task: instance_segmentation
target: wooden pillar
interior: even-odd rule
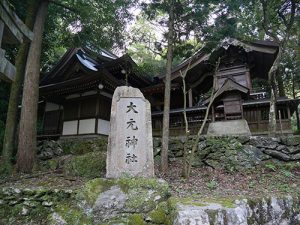
[[[60,134],[61,136],[63,131],[64,115],[64,108],[63,104],[64,103],[60,104],[61,108],[60,117],[61,121],[60,119],[60,123],[59,126],[60,124],[59,128]]]
[[[244,115],[243,104],[242,100],[240,100],[241,114],[241,119],[244,119]]]
[[[43,112],[42,123],[42,135],[46,134],[45,133],[45,125],[44,122],[45,124],[45,120],[46,108],[47,102],[45,101]]]
[[[61,104],[59,104],[59,115],[57,127],[57,132],[56,130],[57,134],[60,134],[61,136],[61,130],[62,116],[62,111],[63,111],[61,107]]]
[[[193,105],[192,91],[192,89],[189,89],[188,93],[189,107],[192,107]]]
[[[0,20],[0,48],[2,44],[2,41],[4,29],[4,24],[2,20]]]
[[[100,96],[100,92],[98,90],[97,95],[96,104],[96,108],[95,119],[96,117],[95,124],[95,134],[97,134],[98,130],[98,125],[99,111],[99,106],[100,98],[99,100]]]
[[[77,114],[78,118],[77,121],[78,119],[77,128],[77,136],[79,133],[80,120],[81,108],[82,101],[81,97],[81,93],[80,96],[80,100],[78,106],[78,116]]]
[[[256,122],[257,131],[258,130],[260,129],[261,119],[262,121],[261,117],[261,113],[262,113],[260,108],[256,108],[255,111],[256,114],[255,119],[256,119],[258,120],[254,122]]]
[[[215,111],[214,106],[213,104],[211,108],[212,110],[212,122],[215,122]]]
[[[287,114],[288,117],[287,117],[290,121],[291,118],[290,105],[287,105],[287,112],[288,116]],[[298,107],[295,109],[298,110]]]

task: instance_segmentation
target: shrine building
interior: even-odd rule
[[[205,134],[211,129],[220,128],[220,135],[232,134],[236,135],[243,134],[263,135],[268,133],[270,95],[269,94],[270,88],[268,84],[268,73],[274,61],[278,51],[278,45],[270,41],[241,42],[235,39],[225,39],[213,50],[208,52],[205,47],[200,50],[194,55],[177,66],[173,69],[171,78],[172,80],[171,103],[170,118],[170,135],[182,135],[184,131],[182,79],[181,74],[189,67],[187,74],[185,78],[188,92],[187,97],[188,106],[186,111],[188,119],[190,132],[193,134],[197,133],[205,115],[213,85],[213,77],[217,60],[220,59],[220,63],[216,75],[216,89],[217,95],[212,105],[204,132]],[[277,98],[277,131],[287,134],[292,133],[291,124],[291,116],[297,108],[299,101],[290,99],[286,97],[282,96]],[[154,135],[160,135],[162,126],[162,105],[152,105],[160,110],[153,111],[152,115],[153,131]],[[163,86],[164,76],[159,76],[160,83],[144,88],[145,95],[157,96],[163,102],[163,88],[158,88]]]
[[[216,132],[216,135],[232,134],[236,135],[243,134],[262,135],[267,134],[268,129],[269,103],[269,96],[268,73],[274,61],[278,51],[278,45],[270,41],[245,42],[234,39],[225,39],[214,49],[208,52],[206,47],[201,49],[192,56],[173,68],[171,78],[170,134],[174,136],[184,134],[182,79],[181,74],[187,70],[186,83],[188,92],[186,96],[188,104],[186,110],[191,133],[195,135],[201,125],[207,108],[215,76],[217,95],[212,105],[207,123],[203,134]],[[39,105],[43,114],[43,128],[40,134],[44,137],[53,137],[85,135],[108,135],[112,94],[117,86],[127,85],[139,88],[151,104],[152,110],[153,136],[161,135],[162,127],[164,88],[164,75],[157,76],[152,80],[136,72],[136,66],[132,59],[127,55],[119,57],[103,49],[96,55],[88,50],[81,48],[73,48],[68,50],[55,67],[40,80],[40,96],[43,103]],[[277,98],[277,130],[283,134],[292,134],[291,123],[291,117],[297,108],[299,101],[282,96]],[[221,61],[214,77],[217,60]]]
[[[110,123],[110,115],[112,96],[116,87],[126,85],[141,88],[151,85],[150,80],[140,75],[133,71],[136,67],[134,61],[127,55],[119,57],[101,48],[99,54],[95,54],[87,49],[79,48],[70,48],[64,55],[52,70],[42,77],[39,88],[41,104],[39,104],[39,110],[42,115],[42,129],[39,133],[39,136],[51,138],[57,138],[61,136],[88,135],[108,135]]]

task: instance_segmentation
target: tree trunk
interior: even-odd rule
[[[268,78],[271,88],[270,104],[269,117],[269,121],[268,130],[269,136],[271,136],[275,137],[276,135],[276,93],[275,89],[276,83],[275,78],[277,77],[275,76],[279,66],[280,60],[281,62],[282,52],[282,47],[283,46],[279,45],[278,53],[276,58],[271,68],[268,73]]]
[[[7,115],[6,122],[5,132],[4,136],[2,153],[3,161],[3,168],[6,174],[10,174],[12,170],[12,159],[15,146],[16,129],[19,118],[18,117],[18,106],[22,85],[24,78],[25,69],[27,56],[29,50],[30,42],[23,42],[20,46],[17,54],[15,63],[16,69],[16,74],[15,81],[11,84],[10,96]],[[38,4],[39,0],[32,0],[28,2],[27,11],[27,15],[25,20],[25,24],[28,28],[32,30],[34,22]]]
[[[210,98],[210,100],[208,106],[206,110],[205,116],[200,128],[198,131],[197,135],[192,147],[191,153],[189,154],[188,161],[189,161],[188,164],[187,169],[186,178],[189,179],[191,171],[192,164],[194,159],[194,155],[198,146],[199,141],[202,133],[204,129],[205,125],[207,121],[210,109],[216,97],[220,93],[220,89],[219,88],[216,92],[217,86],[217,82],[216,75],[219,68],[220,62],[220,58],[218,58],[218,60],[216,64],[215,69],[213,76],[213,85],[212,92]]]
[[[271,137],[275,137],[276,135],[276,103],[274,90],[275,89],[271,88],[270,104],[269,117],[269,123],[268,128],[269,136]]]
[[[300,121],[299,117],[298,104],[295,110],[296,117],[297,127],[297,131],[300,131]]]
[[[282,67],[278,69],[276,75],[278,86],[278,93],[279,97],[284,97],[286,96],[283,82],[283,77],[282,79],[283,74]]]
[[[174,4],[173,0],[169,0],[169,6],[170,8],[169,15],[168,30],[169,28],[168,35],[168,43],[167,58],[166,69],[165,86],[164,103],[163,122],[162,141],[161,162],[161,172],[166,173],[168,169],[168,153],[169,131],[169,116],[170,106],[171,84],[171,71],[172,65],[173,51],[173,47],[174,19]]]
[[[42,37],[49,1],[47,0],[41,0],[37,13],[33,31],[34,33],[34,37],[30,46],[27,60],[24,85],[21,114],[19,136],[18,146],[17,161],[17,170],[21,172],[31,172],[35,162],[36,154],[36,136],[37,114],[39,89],[40,61],[41,53]]]
[[[296,119],[297,125],[296,123],[297,127],[297,131],[300,131],[300,121],[299,117],[298,104],[296,104],[295,115],[296,113]],[[292,74],[292,91],[293,99],[296,99],[296,95],[295,84],[296,80],[295,82],[295,76],[296,75]]]
[[[188,167],[189,163],[188,158],[188,145],[189,133],[190,133],[189,129],[187,116],[186,111],[186,104],[187,106],[186,95],[187,91],[186,90],[186,85],[185,78],[191,62],[191,59],[189,63],[189,64],[184,74],[181,74],[182,78],[183,87],[183,91],[184,109],[183,114],[184,118],[185,130],[185,138],[183,154],[183,162],[182,171],[182,175],[184,178],[188,178]]]

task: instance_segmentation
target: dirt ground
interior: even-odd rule
[[[165,175],[161,174],[156,165],[156,175],[161,178],[165,179],[169,184],[174,195],[180,197],[189,197],[194,195],[206,197],[257,197],[275,195],[288,195],[286,194],[296,195],[300,195],[300,162],[284,163],[268,162],[258,167],[240,172],[234,172],[230,173],[223,170],[215,170],[209,167],[201,168],[193,168],[189,180],[183,179],[181,175],[182,164],[179,160],[169,163],[169,172]]]
[[[183,179],[181,175],[181,171],[182,165],[180,160],[170,162],[169,167],[169,172],[164,175],[160,173],[157,164],[155,170],[157,178],[163,178],[169,183],[173,196],[182,197],[190,197],[194,195],[206,198],[217,197],[257,197],[275,195],[300,195],[300,162],[286,163],[281,163],[269,162],[253,169],[237,172],[229,172],[222,170],[215,170],[209,167],[199,168],[193,168],[191,175],[189,180]],[[86,178],[72,177],[65,176],[59,171],[53,171],[51,172],[39,172],[29,175],[18,175],[11,178],[0,181],[0,187],[18,187],[22,188],[31,187],[48,187],[60,189],[76,189],[83,185],[87,180]]]

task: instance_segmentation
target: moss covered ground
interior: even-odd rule
[[[266,161],[261,165],[254,168],[238,171],[230,172],[224,169],[214,169],[207,167],[203,167],[193,168],[189,180],[182,179],[181,170],[182,167],[181,160],[177,160],[169,163],[169,172],[166,174],[161,174],[157,168],[156,172],[157,176],[166,180],[170,186],[173,196],[184,198],[193,198],[193,196],[204,198],[214,198],[225,199],[233,197],[264,197],[274,195],[280,196],[283,195],[300,195],[300,162],[290,162]]]

